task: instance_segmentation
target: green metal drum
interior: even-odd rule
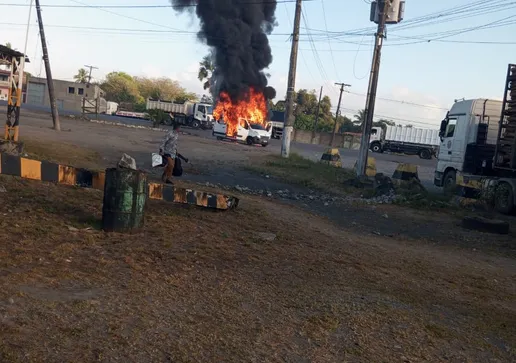
[[[111,232],[131,232],[143,227],[144,221],[144,209],[147,196],[147,175],[143,172],[129,169],[115,168],[111,168],[106,170],[102,216],[102,224],[104,231]]]

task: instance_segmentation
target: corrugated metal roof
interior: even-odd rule
[[[0,53],[3,54],[11,56],[20,57],[24,56],[24,54],[18,51],[12,49],[0,44]],[[25,62],[28,63],[29,63],[29,61],[28,57],[25,56]]]

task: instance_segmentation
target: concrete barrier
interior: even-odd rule
[[[337,167],[342,167],[342,164],[340,154],[338,149],[334,148],[330,149],[327,149],[323,154],[320,161],[322,163]]]
[[[105,177],[105,172],[101,171],[94,171],[50,162],[31,159],[4,153],[0,153],[0,174],[13,176],[33,180],[80,187],[91,188],[104,191]],[[224,210],[236,208],[239,202],[238,198],[231,196],[210,193],[166,185],[158,183],[148,183],[148,198],[181,204],[186,204],[215,209]]]
[[[366,176],[370,177],[374,177],[375,176],[377,172],[376,167],[376,159],[372,157],[368,157],[367,161],[366,170]],[[356,174],[357,168],[357,162],[355,162],[354,166],[354,170]]]

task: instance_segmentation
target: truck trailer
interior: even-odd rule
[[[401,153],[409,155],[418,155],[423,159],[430,159],[436,155],[440,143],[439,136],[439,130],[435,130],[412,127],[392,126],[386,126],[385,128],[379,127],[373,127],[371,131],[370,148],[373,152],[382,153],[386,151],[391,152]]]
[[[483,99],[466,100],[457,102],[453,105],[442,122],[440,130],[440,137],[441,143],[438,155],[438,163],[435,171],[434,184],[449,192],[456,188],[461,195],[468,197],[481,197],[493,204],[498,211],[505,214],[514,212],[516,201],[516,66],[510,63],[507,73],[503,101]]]
[[[176,103],[167,101],[148,99],[146,106],[147,110],[157,109],[162,110],[168,113],[171,116],[165,120],[165,124],[170,125],[175,122],[187,126],[195,128],[210,129],[213,127],[213,109],[212,105],[204,103],[192,103],[194,102]]]

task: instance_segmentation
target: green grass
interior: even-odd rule
[[[350,188],[344,185],[344,182],[354,177],[353,170],[341,168],[309,160],[297,154],[291,154],[289,158],[283,158],[280,156],[269,156],[262,164],[254,166],[247,166],[246,169],[253,172],[276,177],[285,182],[292,184],[334,193],[343,192],[349,192]]]

